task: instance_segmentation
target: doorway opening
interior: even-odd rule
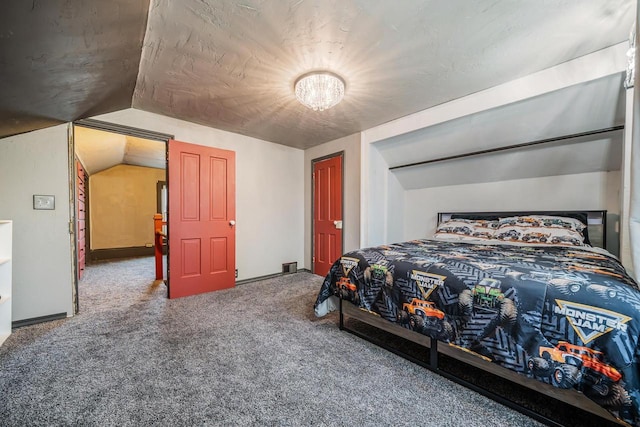
[[[105,277],[110,276],[109,269],[116,261],[138,257],[149,257],[148,275],[152,280],[156,277],[153,260],[155,245],[154,214],[163,214],[166,221],[167,191],[167,143],[171,136],[114,125],[93,120],[81,120],[73,124],[70,152],[72,156],[71,166],[73,171],[74,216],[75,246],[75,308],[78,313],[80,309],[80,286],[83,281],[87,264],[100,263],[100,270]],[[167,261],[165,256],[163,260],[165,279]],[[118,293],[118,288],[109,290],[112,296]],[[166,244],[162,250],[166,255]]]
[[[74,197],[72,206],[76,236],[74,262],[76,270],[74,295],[77,313],[80,308],[78,286],[82,275],[83,247],[85,261],[99,261],[105,259],[152,255],[151,260],[162,260],[162,251],[157,250],[166,242],[166,260],[162,263],[166,268],[163,275],[162,266],[148,269],[166,286],[168,298],[182,297],[235,286],[235,152],[217,148],[173,140],[173,136],[87,119],[74,122],[70,139],[70,166],[74,171],[83,169],[87,178],[72,184]],[[100,132],[94,140],[87,135]]]

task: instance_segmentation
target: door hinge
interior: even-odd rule
[[[74,221],[72,220],[73,221],[69,221],[69,232],[70,234],[74,234]]]

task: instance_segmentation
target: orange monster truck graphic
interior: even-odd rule
[[[445,318],[445,313],[438,308],[429,298],[439,287],[443,285],[446,278],[445,276],[418,270],[413,270],[410,277],[415,284],[420,293],[420,297],[414,297],[408,302],[402,303],[402,309],[398,309],[397,314],[397,321],[401,324],[408,324],[411,329],[417,332],[445,341],[450,340],[453,336],[453,327]]]
[[[527,363],[529,369],[533,375],[540,377],[549,377],[554,385],[561,388],[571,388],[581,381],[589,387],[583,391],[594,400],[604,406],[615,406],[628,405],[631,401],[628,393],[618,382],[622,379],[622,374],[612,366],[605,363],[603,353],[586,347],[572,344],[561,340],[555,347],[549,346],[540,346],[538,352],[540,357],[530,357]]]
[[[352,283],[348,277],[343,276],[339,280],[336,285],[336,292],[339,297],[353,302],[354,304],[359,305],[360,299],[357,289],[356,285]]]
[[[424,330],[435,333],[435,338],[449,339],[453,332],[453,328],[450,323],[445,320],[444,316],[444,312],[436,308],[435,304],[430,301],[426,301],[419,298],[414,298],[409,302],[405,302],[402,306],[402,310],[398,311],[398,323],[405,325],[408,323],[412,330],[422,333]]]
[[[342,275],[335,285],[334,294],[341,299],[345,299],[350,301],[356,305],[360,305],[360,296],[356,284],[352,283],[348,276],[352,271],[353,269],[357,267],[359,263],[359,259],[350,257],[342,256],[340,260],[342,271]]]

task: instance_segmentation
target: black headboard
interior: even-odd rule
[[[587,228],[585,236],[592,246],[598,247],[606,249],[606,225],[607,210],[587,210],[579,211],[563,210],[561,211],[514,211],[492,212],[446,212],[438,213],[437,219],[439,224],[444,221],[454,218],[483,219],[490,220],[513,216],[540,215],[548,215],[575,218],[580,220],[587,225]]]

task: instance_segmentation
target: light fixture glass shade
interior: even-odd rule
[[[306,106],[316,111],[322,111],[332,107],[339,103],[343,98],[345,91],[345,84],[343,79],[336,74],[326,71],[320,71],[318,72],[310,72],[299,77],[294,84],[295,95],[300,102]]]

